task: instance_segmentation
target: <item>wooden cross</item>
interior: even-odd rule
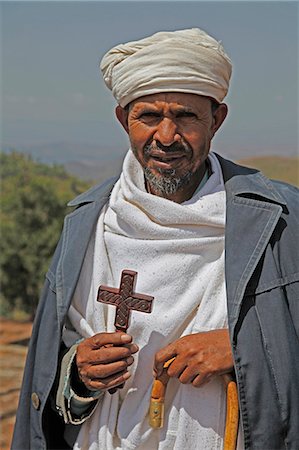
[[[122,272],[120,285],[119,289],[101,285],[98,291],[97,301],[107,304],[110,304],[116,306],[116,315],[114,324],[117,330],[126,332],[129,325],[130,311],[133,310],[146,313],[150,313],[152,309],[152,302],[155,298],[148,295],[133,293],[137,276],[137,272],[129,270],[123,270]]]

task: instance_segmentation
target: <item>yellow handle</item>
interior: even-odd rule
[[[237,442],[239,419],[238,395],[237,386],[235,382],[229,374],[226,374],[222,377],[226,387],[227,398],[226,405],[226,419],[224,441],[224,445],[223,450],[236,450]],[[166,389],[169,378],[166,370],[175,358],[173,358],[164,364],[162,374],[154,380],[150,402],[149,419],[149,423],[152,428],[158,429],[163,427],[164,423],[164,402]]]
[[[163,427],[164,423],[164,403],[166,387],[169,379],[169,377],[166,370],[174,360],[176,358],[174,356],[164,364],[162,374],[154,380],[152,390],[150,402],[149,419],[149,423],[152,428],[158,429]]]

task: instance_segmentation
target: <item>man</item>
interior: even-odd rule
[[[299,367],[298,274],[298,216],[295,211],[297,190],[283,183],[272,182],[256,171],[235,165],[210,151],[211,140],[226,118],[227,106],[222,102],[227,92],[231,73],[231,62],[220,44],[200,29],[158,33],[148,38],[115,47],[106,54],[101,65],[104,79],[117,101],[116,116],[129,135],[131,148],[125,158],[120,178],[96,187],[69,203],[77,208],[66,218],[64,230],[53,259],[37,314],[29,352],[12,449],[68,448],[83,449],[222,449],[225,414],[225,394],[220,375],[233,372],[237,380],[241,420],[238,449],[299,449],[298,430]],[[128,332],[116,332],[114,327],[115,307],[100,302],[99,285],[117,288],[123,269],[139,273],[135,292],[154,297],[151,314],[132,311]],[[170,380],[167,388],[165,426],[159,430],[149,427],[148,408],[154,371],[158,376],[170,358],[174,358],[168,369]]]

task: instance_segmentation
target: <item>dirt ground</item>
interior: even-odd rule
[[[1,425],[0,432],[0,450],[9,450],[11,442],[12,434],[15,421],[15,416],[17,408],[20,389],[27,350],[27,347],[33,324],[16,322],[0,318],[0,411]]]

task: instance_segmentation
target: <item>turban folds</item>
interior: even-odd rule
[[[222,44],[198,28],[189,29],[170,32],[160,32],[140,40],[117,45],[105,54],[100,65],[104,80],[107,86],[111,91],[119,104],[124,107],[132,101],[143,96],[163,92],[176,92],[191,93],[211,97],[221,103],[227,93],[232,69],[230,60],[223,48]]]

